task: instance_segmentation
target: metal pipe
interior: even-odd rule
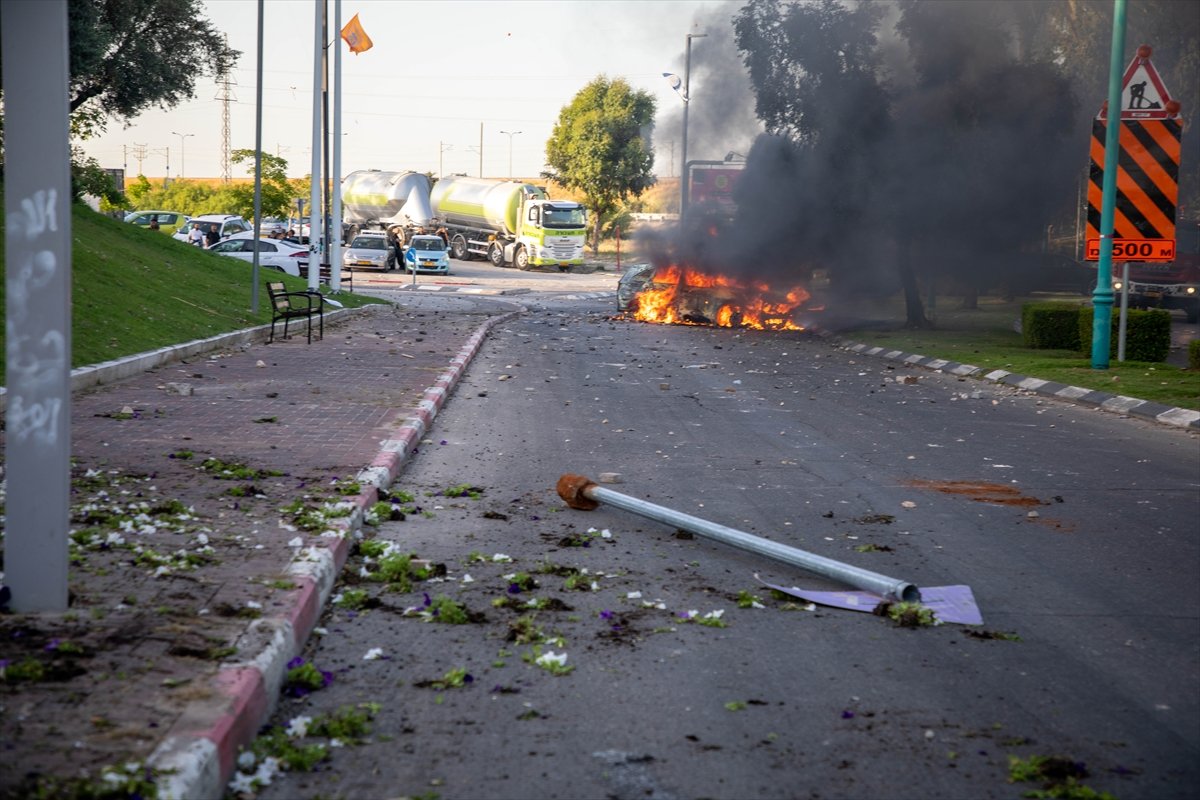
[[[920,602],[920,592],[915,584],[886,576],[768,540],[731,528],[607,489],[580,475],[564,474],[557,483],[558,494],[571,508],[591,511],[601,502],[720,542],[819,574],[886,598],[908,602]]]

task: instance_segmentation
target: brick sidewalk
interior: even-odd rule
[[[0,797],[23,796],[41,781],[51,797],[77,785],[100,786],[103,769],[133,762],[154,768],[163,795],[219,796],[240,745],[251,739],[277,697],[285,664],[303,646],[349,549],[348,539],[375,498],[375,485],[386,485],[421,438],[496,318],[480,313],[421,312],[398,306],[376,306],[326,323],[325,339],[307,345],[303,337],[209,353],[78,394],[72,398],[72,604],[67,614],[0,615],[0,660],[6,661],[7,679],[0,684]],[[327,510],[340,503],[341,509],[307,527],[297,510]],[[40,679],[14,679],[33,664]],[[221,473],[234,466],[245,467],[235,479]]]

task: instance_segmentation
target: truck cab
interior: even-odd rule
[[[518,229],[516,241],[504,248],[504,260],[523,270],[531,266],[557,266],[563,271],[573,265],[582,264],[587,224],[586,208],[577,202],[539,199],[528,200]]]

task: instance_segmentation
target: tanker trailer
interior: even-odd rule
[[[455,259],[466,260],[476,256],[485,257],[496,267],[514,265],[523,270],[533,266],[558,266],[563,272],[572,265],[582,265],[587,222],[585,208],[577,202],[550,200],[542,188],[521,182],[448,176],[434,184],[430,199],[433,215],[448,236],[451,254]]]
[[[361,170],[350,173],[341,181],[343,221],[359,230],[393,230],[402,235],[402,242],[429,224],[432,216],[429,203],[430,191],[429,179],[425,174],[408,171],[394,172],[375,170]]]

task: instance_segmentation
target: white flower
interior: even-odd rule
[[[288,543],[289,547],[297,548],[302,547],[304,542],[302,537],[298,536],[291,539]]]
[[[492,560],[494,562],[510,563],[514,560],[509,556],[502,553],[497,553],[493,555]]]
[[[502,576],[503,579],[507,581],[512,581],[516,577],[516,573],[510,573]]]
[[[382,648],[375,647],[377,648],[372,648],[363,656],[363,660],[376,660],[382,658],[383,654]]]
[[[360,567],[359,576],[365,578],[370,577],[371,573],[365,565]]]
[[[704,618],[709,619],[719,619],[723,615],[724,611],[723,609],[718,609],[705,614]]]
[[[256,761],[255,754],[251,751],[243,751],[239,756],[237,760],[238,767],[243,770],[247,770],[253,767]]]
[[[626,594],[626,599],[638,599],[642,597],[642,593],[639,591],[633,591]]]
[[[612,532],[608,529],[603,529],[600,533],[601,538],[608,539],[612,538]]]
[[[760,603],[756,600],[751,600],[750,608],[762,609],[766,607]]]
[[[312,717],[308,716],[298,716],[290,720],[285,730],[286,735],[290,738],[302,738],[306,736],[308,728],[312,721]]]
[[[246,608],[257,609],[262,609],[262,604],[255,601],[246,601]]]
[[[204,533],[199,533],[196,538],[197,543],[202,546],[209,544],[209,537]]]
[[[340,739],[334,738],[329,741],[329,748],[341,748],[345,746],[343,742]]]
[[[105,544],[112,546],[118,546],[125,543],[125,539],[119,534],[115,532],[110,532],[106,538]]]
[[[537,657],[535,664],[545,667],[554,665],[559,666],[564,666],[568,657],[567,653],[556,653],[552,651],[548,651]]]
[[[312,632],[317,635],[323,636],[328,634],[328,630],[323,627],[314,627]]]
[[[592,581],[590,585],[591,590],[594,592],[599,590],[599,585],[597,581]]]
[[[234,794],[251,794],[255,791],[254,775],[249,774],[242,772],[237,772],[229,782],[228,787],[229,791]]]
[[[153,574],[154,578],[161,577],[170,573],[171,569],[164,565],[156,568]]]
[[[463,583],[471,583],[475,581],[470,574],[464,574],[460,581]]]
[[[688,619],[691,619],[695,617],[699,614],[698,610],[693,609],[689,610],[682,615]]]

